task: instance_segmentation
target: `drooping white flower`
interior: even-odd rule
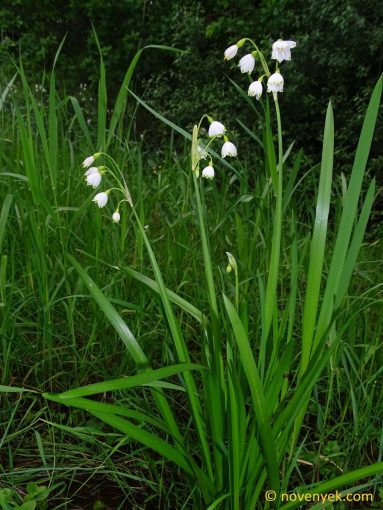
[[[98,172],[98,168],[96,167],[90,167],[84,174],[85,177],[93,173]]]
[[[278,91],[279,92],[283,92],[284,79],[283,78],[281,74],[277,71],[268,78],[267,87],[267,91],[273,93],[274,99],[276,99]]]
[[[87,168],[94,163],[95,159],[94,156],[90,156],[86,158],[85,158],[82,164],[83,169],[84,168]]]
[[[217,136],[222,136],[225,132],[226,131],[225,126],[221,123],[217,121],[212,121],[209,128],[208,134],[210,137]]]
[[[91,156],[86,157],[82,163],[82,167],[85,168],[87,168],[91,166],[94,162],[101,154],[102,153],[96,153]]]
[[[120,220],[120,215],[118,211],[115,211],[112,216],[112,219],[114,223],[118,223]]]
[[[296,41],[284,41],[279,39],[273,43],[272,48],[272,56],[271,58],[276,60],[280,63],[285,60],[287,61],[291,60],[291,49],[296,47]]]
[[[256,98],[258,101],[261,96],[263,91],[263,88],[261,82],[258,80],[251,83],[248,90],[248,95],[251,97],[256,97]]]
[[[100,192],[102,193],[98,193],[93,199],[93,203],[94,201],[98,206],[99,208],[103,208],[107,204],[108,198],[108,194],[105,192]]]
[[[224,58],[225,60],[229,60],[235,57],[237,53],[239,48],[238,48],[237,44],[234,44],[227,48],[224,53]]]
[[[223,145],[221,150],[221,154],[224,159],[226,156],[235,157],[237,156],[237,149],[235,145],[231,142],[230,141],[226,141]]]
[[[102,176],[97,167],[92,167],[84,174],[86,174],[86,178],[85,178],[87,185],[89,185],[93,187],[93,188],[97,188],[102,180]]]
[[[204,168],[202,172],[202,177],[208,179],[212,180],[214,178],[215,172],[213,167],[209,165]]]
[[[255,59],[253,55],[251,54],[247,54],[241,58],[239,62],[240,71],[243,73],[251,73],[253,70],[255,66]]]

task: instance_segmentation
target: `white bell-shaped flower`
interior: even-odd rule
[[[100,170],[96,167],[90,167],[84,174],[85,178],[86,177],[91,174],[94,173],[98,172]]]
[[[258,80],[251,83],[248,90],[248,95],[251,97],[256,97],[257,101],[262,96],[263,88],[261,82]]]
[[[209,165],[204,168],[202,172],[202,177],[207,179],[211,180],[214,178],[215,172],[213,166]]]
[[[101,182],[102,178],[102,176],[97,167],[91,167],[85,174],[85,178],[87,185],[94,187],[92,188],[97,188]]]
[[[231,142],[230,141],[226,141],[223,145],[221,150],[221,154],[224,159],[227,156],[232,157],[236,157],[237,155],[237,149],[235,145]]]
[[[254,70],[255,64],[255,59],[253,55],[251,54],[247,54],[241,58],[239,62],[240,71],[243,73],[250,73]]]
[[[87,168],[91,166],[94,162],[95,160],[94,156],[90,156],[86,158],[85,158],[82,164],[83,169],[84,168]]]
[[[239,48],[238,48],[237,44],[233,45],[232,45],[225,50],[224,55],[224,59],[226,60],[230,60],[236,56]]]
[[[112,219],[114,223],[118,223],[120,220],[120,213],[117,211],[115,211],[112,216]]]
[[[272,48],[272,59],[276,60],[280,63],[285,60],[287,61],[291,60],[291,49],[296,47],[296,41],[286,41],[279,39],[273,43]]]
[[[85,168],[89,168],[94,162],[101,154],[100,152],[96,153],[91,156],[86,157],[82,163],[82,167]]]
[[[267,86],[267,90],[268,92],[272,92],[274,96],[275,99],[278,92],[283,92],[284,79],[283,78],[281,74],[277,71],[268,78]]]
[[[212,121],[214,122],[211,122],[208,133],[209,137],[218,136],[222,136],[225,132],[226,131],[225,126],[221,123],[217,121]]]
[[[108,194],[105,192],[100,192],[102,193],[98,193],[93,199],[93,203],[94,201],[98,206],[99,208],[103,208],[107,204],[108,198]]]

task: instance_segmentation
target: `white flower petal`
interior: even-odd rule
[[[208,179],[212,180],[214,178],[215,172],[213,167],[209,165],[204,168],[202,172],[202,177]]]
[[[235,57],[238,51],[238,47],[236,44],[227,48],[224,53],[224,58],[227,60],[229,60]]]
[[[275,93],[279,92],[283,92],[284,79],[283,79],[282,75],[278,72],[276,72],[269,77],[267,84],[267,91]]]
[[[263,88],[261,82],[257,80],[251,83],[248,90],[248,95],[251,97],[256,97],[257,101],[261,97],[263,92]]]
[[[237,149],[235,145],[231,142],[230,141],[226,141],[223,145],[221,150],[221,154],[224,159],[227,156],[232,157],[236,157],[237,155]]]
[[[247,54],[240,59],[239,64],[238,64],[242,73],[251,73],[253,70],[255,66],[255,59],[253,55],[251,54]]]
[[[114,223],[118,223],[120,220],[120,215],[118,211],[115,211],[112,216],[112,219]]]
[[[272,48],[272,59],[276,60],[280,63],[285,60],[287,61],[291,60],[291,49],[296,46],[296,41],[284,41],[280,39],[273,43]]]
[[[91,166],[95,160],[94,156],[90,156],[86,158],[85,158],[82,164],[83,169],[84,168],[87,168]]]
[[[86,178],[87,185],[89,185],[93,187],[93,188],[97,188],[101,182],[102,178],[101,174],[97,171],[97,172],[90,173]]]
[[[208,134],[210,137],[217,136],[222,136],[225,132],[226,131],[225,126],[221,123],[217,121],[213,121],[210,125],[209,129]]]
[[[84,174],[84,176],[87,176],[93,173],[95,173],[99,171],[97,167],[90,167]]]
[[[93,201],[97,204],[99,208],[103,208],[107,204],[108,198],[108,194],[105,192],[100,192],[102,193],[98,193],[93,199]]]

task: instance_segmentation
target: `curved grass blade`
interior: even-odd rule
[[[334,490],[351,484],[368,477],[383,473],[383,461],[366,467],[361,468],[337,477],[325,482],[316,485],[315,488],[305,493],[306,494],[326,494]],[[299,500],[290,502],[280,507],[280,510],[291,510],[302,505],[302,501]]]
[[[326,287],[324,295],[313,345],[315,347],[318,343],[328,327],[334,308],[334,299],[336,300],[339,288],[340,279],[344,270],[344,266],[348,251],[351,236],[356,216],[361,189],[366,167],[372,142],[381,99],[382,89],[382,81],[383,77],[381,76],[376,85],[372,94],[362,128],[356,152],[352,171],[350,181],[344,201],[344,205],[332,258]]]
[[[169,298],[172,302],[178,306],[187,313],[196,319],[200,324],[208,325],[209,321],[207,317],[197,308],[186,300],[167,288],[166,290]],[[160,290],[158,285],[156,281],[130,268],[126,267],[118,268],[127,274],[141,283],[145,285],[158,295],[160,295]]]
[[[183,53],[183,50],[163,45],[148,45],[136,52],[131,62],[126,73],[123,81],[117,96],[108,131],[108,135],[106,143],[106,148],[108,147],[114,135],[117,126],[122,117],[125,105],[127,94],[134,71],[141,56],[144,50],[149,49],[157,49],[179,53]]]
[[[273,434],[270,419],[270,410],[266,401],[254,356],[248,340],[248,338],[238,314],[229,299],[224,295],[224,302],[229,319],[232,326],[237,345],[240,353],[241,360],[246,376],[251,393],[255,414],[257,418],[262,449],[271,487],[278,492],[279,486],[279,472],[277,460],[277,455],[273,438]]]
[[[62,399],[88,396],[111,391],[126,390],[147,384],[152,382],[159,381],[165,378],[187,371],[204,369],[204,366],[191,363],[183,363],[161,368],[154,370],[146,370],[145,372],[135,375],[114,380],[100,382],[66,391],[58,395]]]
[[[362,243],[370,215],[371,209],[373,204],[376,186],[375,183],[375,179],[373,179],[369,187],[362,209],[357,225],[355,229],[348,253],[345,261],[344,268],[339,284],[337,296],[335,303],[335,310],[339,307],[347,291]]]
[[[327,110],[325,125],[320,178],[315,220],[310,250],[310,259],[308,272],[306,296],[304,306],[302,330],[302,352],[300,373],[303,374],[307,367],[310,357],[319,301],[319,297],[326,241],[331,192],[334,149],[334,123],[333,112],[331,103],[330,101]]]
[[[190,362],[190,356],[185,341],[171,305],[162,275],[155,256],[144,228],[134,208],[133,212],[146,247],[158,286],[162,302],[179,360],[182,362]],[[209,445],[206,432],[206,427],[202,417],[202,411],[201,404],[198,398],[198,394],[195,382],[191,374],[187,371],[184,376],[194,421],[200,441],[200,445],[206,465],[209,476],[213,477],[212,465]]]
[[[137,365],[141,366],[145,366],[148,364],[148,360],[133,334],[125,322],[106,298],[100,289],[76,260],[74,257],[68,254],[68,258],[73,266],[79,274],[92,296],[103,311],[112,325],[115,329],[124,343]]]
[[[4,199],[0,217],[0,255],[2,252],[2,247],[5,234],[5,231],[9,215],[10,210],[13,200],[13,196],[12,194],[8,194]]]
[[[132,439],[146,446],[179,466],[184,471],[188,474],[192,474],[192,471],[188,463],[178,449],[170,445],[157,435],[152,434],[122,418],[114,415],[92,410],[89,412],[102,421],[123,433]]]
[[[165,425],[165,423],[152,416],[150,416],[141,411],[133,410],[120,405],[110,404],[89,399],[83,398],[62,399],[60,394],[44,393],[41,395],[47,400],[71,407],[82,409],[89,411],[93,410],[111,414],[123,416],[134,420],[140,423],[147,423],[163,431],[167,434],[169,434],[169,430]]]

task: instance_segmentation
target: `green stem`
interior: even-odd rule
[[[204,214],[200,191],[200,190],[195,172],[193,172],[193,177],[196,199],[200,232],[206,279],[208,288],[208,295],[212,318],[212,328],[215,341],[213,348],[216,353],[220,352],[220,344],[217,342],[218,338],[218,311],[212,266],[207,234],[206,230]]]
[[[269,273],[266,292],[264,322],[262,333],[260,355],[260,360],[261,378],[264,374],[266,358],[266,349],[267,339],[269,335],[275,309],[277,305],[277,299],[276,299],[278,280],[280,257],[281,234],[282,226],[282,175],[283,157],[282,130],[280,112],[278,100],[274,100],[276,112],[278,132],[278,147],[279,159],[277,168],[278,178],[274,226],[272,245],[269,267]],[[273,353],[275,354],[277,346],[275,338],[273,345]]]

